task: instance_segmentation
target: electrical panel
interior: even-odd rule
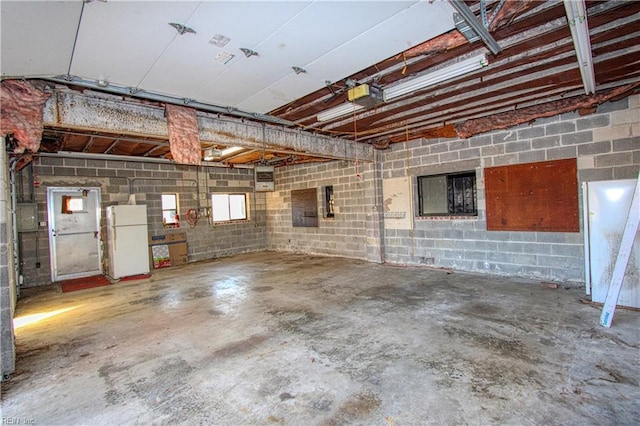
[[[37,211],[37,203],[18,203],[16,206],[16,220],[17,228],[18,232],[32,232],[38,230]]]
[[[254,170],[255,180],[255,192],[267,192],[275,190],[275,186],[274,177],[275,173],[274,166],[256,166]]]

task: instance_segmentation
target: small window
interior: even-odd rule
[[[246,199],[246,194],[212,194],[211,198],[212,204],[212,216],[213,222],[223,222],[237,220],[247,220]]]
[[[178,202],[178,198],[177,194],[161,194],[163,226],[166,227],[179,227]]]
[[[66,214],[71,214],[81,212],[86,212],[84,204],[84,198],[82,197],[69,196],[63,195],[62,198],[62,209],[61,213]]]
[[[420,216],[477,216],[476,176],[474,172],[461,173],[418,177],[419,211]]]
[[[334,198],[333,186],[326,186],[325,189],[325,217],[329,218],[333,218],[334,216],[335,199]]]

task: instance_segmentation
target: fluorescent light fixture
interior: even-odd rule
[[[221,152],[219,149],[209,148],[204,150],[203,160],[206,161],[212,161],[221,157]]]
[[[361,110],[366,108],[363,106],[359,105],[349,102],[348,102],[324,111],[320,112],[317,116],[317,121],[329,121],[338,117]]]
[[[567,18],[572,37],[585,92],[587,94],[591,94],[595,93],[595,78],[587,16],[584,0],[564,0]]]
[[[226,148],[221,151],[221,156],[224,157],[231,155],[243,150],[245,148],[241,147],[235,146],[234,147],[230,147]]]
[[[427,73],[400,83],[388,88],[384,88],[384,97],[385,101],[391,100],[396,98],[439,83],[482,68],[488,65],[486,53],[481,55],[472,57],[461,61],[453,65],[442,68],[438,70]]]

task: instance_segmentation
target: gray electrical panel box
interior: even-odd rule
[[[38,230],[37,211],[37,203],[18,203],[16,207],[16,216],[17,228],[18,232],[32,232]]]
[[[260,192],[275,191],[274,176],[275,172],[273,166],[256,166],[254,171],[255,177],[255,191]]]

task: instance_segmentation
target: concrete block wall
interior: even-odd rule
[[[16,285],[13,261],[13,229],[12,224],[10,187],[8,162],[6,150],[2,149],[0,153],[0,380],[4,380],[6,376],[14,372],[15,368],[15,352],[13,318],[16,296]],[[6,141],[1,138],[3,147]]]
[[[472,170],[476,171],[479,212],[477,218],[415,218],[413,230],[386,230],[384,235],[385,257],[387,261],[400,264],[426,264],[460,270],[483,272],[576,283],[584,283],[584,248],[582,232],[572,233],[542,232],[494,232],[486,230],[485,202],[483,170],[488,167],[577,157],[579,183],[589,181],[636,178],[640,167],[640,96],[636,95],[622,100],[601,105],[595,114],[583,116],[573,113],[537,120],[531,124],[475,136],[469,139],[418,140],[392,145],[391,149],[381,154],[383,178],[410,176],[413,182],[414,211],[417,211],[417,176]],[[582,212],[581,190],[579,187],[580,207]]]
[[[372,216],[372,207],[376,203],[375,194],[371,189],[375,184],[373,163],[360,164],[356,170],[353,162],[335,160],[330,162],[297,165],[276,169],[275,182],[275,192],[267,193],[267,208],[269,241],[268,246],[270,250],[296,252],[364,259],[368,259],[368,246],[372,242],[368,237],[368,230],[378,218]],[[317,188],[317,195],[319,222],[317,227],[292,227],[291,190]],[[333,185],[335,204],[335,216],[327,219],[324,204],[324,187]]]
[[[105,210],[107,206],[127,203],[132,194],[137,204],[147,204],[149,235],[155,235],[182,232],[187,233],[188,258],[191,262],[247,252],[266,250],[267,245],[265,196],[261,193],[253,194],[254,177],[251,169],[177,165],[168,163],[152,163],[112,160],[52,157],[42,157],[38,159],[35,168],[39,185],[36,191],[39,221],[47,222],[46,188],[50,186],[67,187],[97,187],[101,189],[103,254],[105,259]],[[21,238],[24,287],[44,285],[51,283],[48,232],[46,225],[36,233],[21,233]],[[246,193],[250,220],[230,223],[210,224],[207,217],[201,216],[196,225],[192,227],[185,219],[188,210],[210,207],[210,195],[215,192],[222,193]],[[177,193],[179,202],[180,228],[164,228],[162,224],[161,193]]]

